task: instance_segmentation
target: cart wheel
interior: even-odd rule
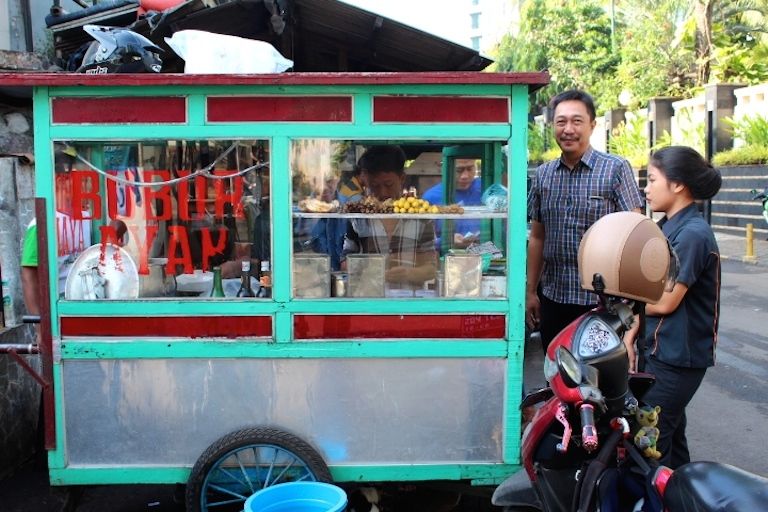
[[[331,482],[330,471],[320,455],[308,444],[296,436],[277,429],[260,427],[240,430],[226,435],[208,447],[194,465],[186,486],[186,509],[190,512],[227,511],[242,511],[246,499],[258,490],[280,483],[296,481],[310,481]]]

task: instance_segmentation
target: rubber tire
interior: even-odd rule
[[[200,506],[202,487],[209,472],[221,459],[237,449],[253,445],[274,445],[292,453],[296,458],[300,459],[314,477],[315,481],[331,483],[332,477],[326,464],[318,452],[307,443],[295,435],[278,429],[267,427],[255,427],[236,431],[226,435],[215,442],[206,449],[196,462],[190,474],[186,488],[186,512],[209,512]]]

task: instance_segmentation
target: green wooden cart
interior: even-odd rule
[[[221,510],[226,502],[241,510],[244,498],[260,487],[288,480],[327,480],[339,483],[444,480],[494,484],[519,468],[520,412],[523,363],[528,94],[548,81],[546,74],[442,73],[232,75],[144,75],[0,74],[0,86],[33,88],[37,211],[44,303],[40,352],[44,362],[46,433],[51,481],[54,485],[187,483],[187,506],[192,510]],[[302,198],[329,204],[334,189],[353,176],[355,160],[370,145],[400,145],[410,162],[432,153],[438,176],[406,170],[417,194],[441,178],[446,185],[442,200],[452,203],[454,159],[475,159],[482,190],[493,184],[506,184],[508,209],[465,204],[464,213],[353,213],[300,209]],[[381,294],[335,296],[330,284],[336,269],[315,245],[322,222],[346,225],[353,220],[435,225],[442,241],[435,246],[437,274],[422,286],[384,286]],[[270,262],[272,284],[270,297],[233,297],[242,260]],[[468,257],[469,267],[450,267],[469,251],[451,248],[451,229],[461,220],[476,220],[485,249],[499,249],[492,257]],[[224,269],[225,297],[209,297],[213,267]],[[378,283],[374,265],[346,278]],[[466,269],[457,282],[456,268]]]

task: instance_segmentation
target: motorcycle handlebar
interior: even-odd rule
[[[594,420],[594,407],[590,404],[582,404],[580,407],[580,416],[582,427],[582,442],[584,449],[588,452],[594,451],[598,446],[598,437]]]

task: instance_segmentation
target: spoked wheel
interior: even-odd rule
[[[246,499],[258,490],[280,483],[299,481],[310,481],[331,482],[330,471],[320,455],[308,444],[296,436],[280,430],[271,428],[250,428],[228,434],[211,445],[199,458],[192,470],[186,487],[186,510],[192,512],[242,511]]]

